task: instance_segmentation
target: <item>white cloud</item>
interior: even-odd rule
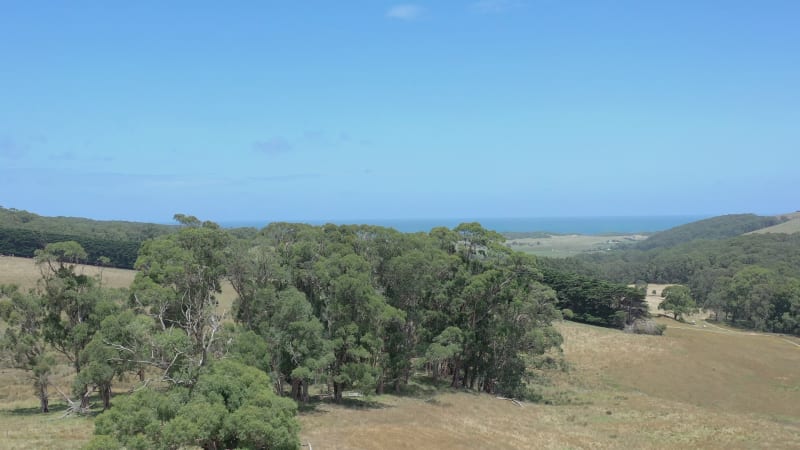
[[[401,20],[414,20],[420,18],[424,12],[424,8],[413,4],[399,4],[391,7],[386,13],[386,17]]]

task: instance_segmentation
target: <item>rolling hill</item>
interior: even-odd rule
[[[644,241],[636,244],[636,248],[642,250],[649,250],[657,248],[668,248],[696,240],[718,240],[735,237],[746,233],[775,226],[787,222],[786,218],[774,216],[758,216],[754,214],[734,214],[714,217],[694,222],[654,234]]]
[[[776,225],[760,229],[750,232],[752,234],[775,233],[780,233],[791,234],[800,232],[800,212],[796,212],[779,216],[788,220]]]

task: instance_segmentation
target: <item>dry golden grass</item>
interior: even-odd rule
[[[527,404],[522,408],[490,396],[451,392],[438,395],[433,402],[407,397],[378,397],[378,407],[358,409],[326,404],[301,416],[302,440],[322,449],[500,448],[796,448],[800,445],[800,374],[800,353],[777,337],[735,336],[729,341],[715,339],[717,335],[694,330],[670,329],[664,337],[625,334],[618,331],[565,322],[557,326],[565,337],[564,354],[573,369],[565,374],[551,374],[553,385],[546,388],[552,395],[561,394],[573,399],[572,404],[558,406]],[[757,377],[752,372],[752,360],[759,360]],[[754,396],[765,396],[764,400],[752,401]]]
[[[41,275],[39,269],[31,258],[0,256],[0,284],[17,284],[21,289],[25,290],[36,287]],[[79,265],[77,271],[90,276],[96,276],[102,274],[102,281],[104,286],[114,288],[128,288],[134,279],[136,271],[132,270],[112,268],[100,268],[96,266]],[[222,293],[217,296],[219,303],[219,311],[230,311],[237,294],[226,280],[222,286]]]
[[[750,414],[800,425],[800,348],[793,339],[775,335],[722,330],[704,322],[695,326],[683,324],[661,317],[658,322],[667,324],[668,328],[664,337],[633,335],[566,322],[558,326],[565,338],[564,352],[575,367],[576,376],[585,381],[593,378],[614,387],[637,391],[653,397],[678,401],[714,410]]]
[[[0,256],[0,284],[17,284],[23,289],[35,288],[41,276],[39,269],[31,258],[25,258],[4,256]],[[112,268],[100,268],[95,266],[79,265],[77,270],[81,273],[91,276],[102,274],[103,285],[108,287],[117,288],[125,288],[129,287],[134,278],[136,272],[131,270]]]
[[[579,448],[752,448],[757,447],[796,448],[800,443],[800,434],[790,426],[754,418],[714,411],[668,400],[658,399],[640,393],[597,390],[586,395],[592,403],[579,405],[553,406],[526,404],[520,408],[511,403],[490,396],[464,393],[439,394],[435,403],[403,397],[379,398],[383,407],[371,409],[352,409],[330,405],[319,406],[317,411],[301,415],[301,440],[317,449],[411,449],[426,448],[447,449],[472,448],[476,449]]]
[[[791,234],[800,232],[800,213],[793,213],[785,216],[790,218],[788,221],[769,227],[757,230],[747,234],[777,233],[782,233]]]
[[[51,412],[46,414],[39,413],[38,404],[31,381],[25,371],[14,369],[0,369],[0,423],[0,449],[77,449],[87,442],[93,431],[92,418],[62,418],[65,403],[58,392],[54,387],[49,388]],[[56,367],[55,372],[51,378],[54,385],[66,393],[70,392],[73,371],[66,363]]]
[[[40,414],[30,408],[12,409],[4,406],[0,411],[0,448],[10,450],[49,449],[79,449],[88,442],[93,432],[93,418],[60,418],[63,412],[57,411],[46,414]]]
[[[667,287],[672,285],[669,284],[648,284],[647,289],[646,301],[648,304],[649,310],[652,315],[655,316],[659,315],[658,305],[664,300],[661,296],[662,292]]]

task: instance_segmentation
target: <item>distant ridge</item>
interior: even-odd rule
[[[648,239],[637,244],[636,249],[647,250],[658,248],[668,248],[696,240],[720,240],[771,227],[787,222],[788,218],[773,216],[760,216],[753,214],[730,214],[701,220],[672,228],[652,235]]]
[[[174,226],[135,222],[119,221],[101,221],[83,218],[65,217],[46,217],[23,210],[0,208],[0,254],[28,257],[32,257],[37,249],[42,249],[49,243],[64,241],[76,241],[85,249],[88,255],[87,263],[95,264],[102,255],[110,259],[112,266],[123,268],[133,268],[141,243],[148,239],[171,232],[176,229]]]

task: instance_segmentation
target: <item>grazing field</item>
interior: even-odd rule
[[[17,284],[24,290],[36,287],[38,281],[41,276],[40,272],[33,259],[7,256],[0,256],[0,284]],[[112,268],[101,268],[96,266],[80,265],[78,271],[90,276],[95,276],[102,273],[102,279],[105,286],[115,288],[127,288],[133,280],[135,275],[135,271],[131,270]]]
[[[17,284],[21,289],[25,290],[36,287],[41,275],[33,259],[7,256],[0,256],[0,284]],[[104,286],[114,288],[128,288],[134,279],[136,271],[132,270],[113,268],[101,268],[96,266],[80,265],[78,271],[90,276],[96,276],[102,274],[102,281]],[[227,281],[222,285],[222,293],[218,295],[220,312],[229,311],[236,297],[235,291]]]
[[[783,216],[789,218],[789,220],[780,224],[765,228],[760,229],[752,232],[753,233],[782,233],[791,234],[800,232],[800,212],[789,214]]]
[[[631,335],[614,330],[567,322],[556,324],[564,337],[563,352],[569,371],[552,370],[541,381],[542,403],[522,402],[523,407],[495,397],[419,384],[405,396],[390,395],[353,399],[340,406],[325,402],[314,402],[300,413],[302,443],[311,443],[314,449],[523,448],[800,448],[800,339],[734,330],[701,321],[694,326],[661,317],[656,320],[669,326],[664,336]],[[37,400],[24,371],[0,368],[0,449],[78,449],[92,436],[93,418],[62,418],[63,404],[55,390],[51,390],[52,413],[44,415],[36,413]],[[38,274],[31,261],[20,258],[1,258],[0,283],[17,282],[26,286],[34,286]],[[72,371],[65,366],[54,377],[55,385],[67,392]],[[133,272],[105,269],[104,280],[111,272],[122,287],[133,279]],[[124,395],[131,385],[125,381],[115,386],[115,395]],[[220,307],[227,308],[233,296],[227,286]],[[659,293],[667,285],[649,285]],[[648,301],[659,302],[661,297],[649,295]]]
[[[800,439],[800,347],[775,335],[756,336],[730,331],[723,332],[680,325],[660,318],[671,327],[663,337],[625,334],[619,331],[566,322],[557,326],[565,338],[564,354],[572,369],[567,373],[550,373],[551,382],[544,389],[545,397],[556,405],[525,403],[523,408],[487,395],[452,392],[427,397],[380,397],[372,407],[352,408],[324,404],[301,416],[303,442],[310,442],[314,448],[338,449],[455,448],[798,448]]]
[[[622,244],[631,244],[646,239],[646,235],[635,234],[615,235],[582,235],[578,234],[558,235],[553,234],[536,237],[512,239],[506,241],[506,245],[516,250],[541,256],[560,257],[574,256],[582,253],[604,251],[612,249]]]
[[[673,286],[670,284],[654,284],[650,283],[647,288],[646,300],[650,313],[654,316],[660,316],[673,317],[665,311],[658,309],[658,305],[665,300],[661,295],[663,291],[666,287]],[[696,314],[683,316],[686,322],[697,322],[709,317],[711,313],[701,310]]]

